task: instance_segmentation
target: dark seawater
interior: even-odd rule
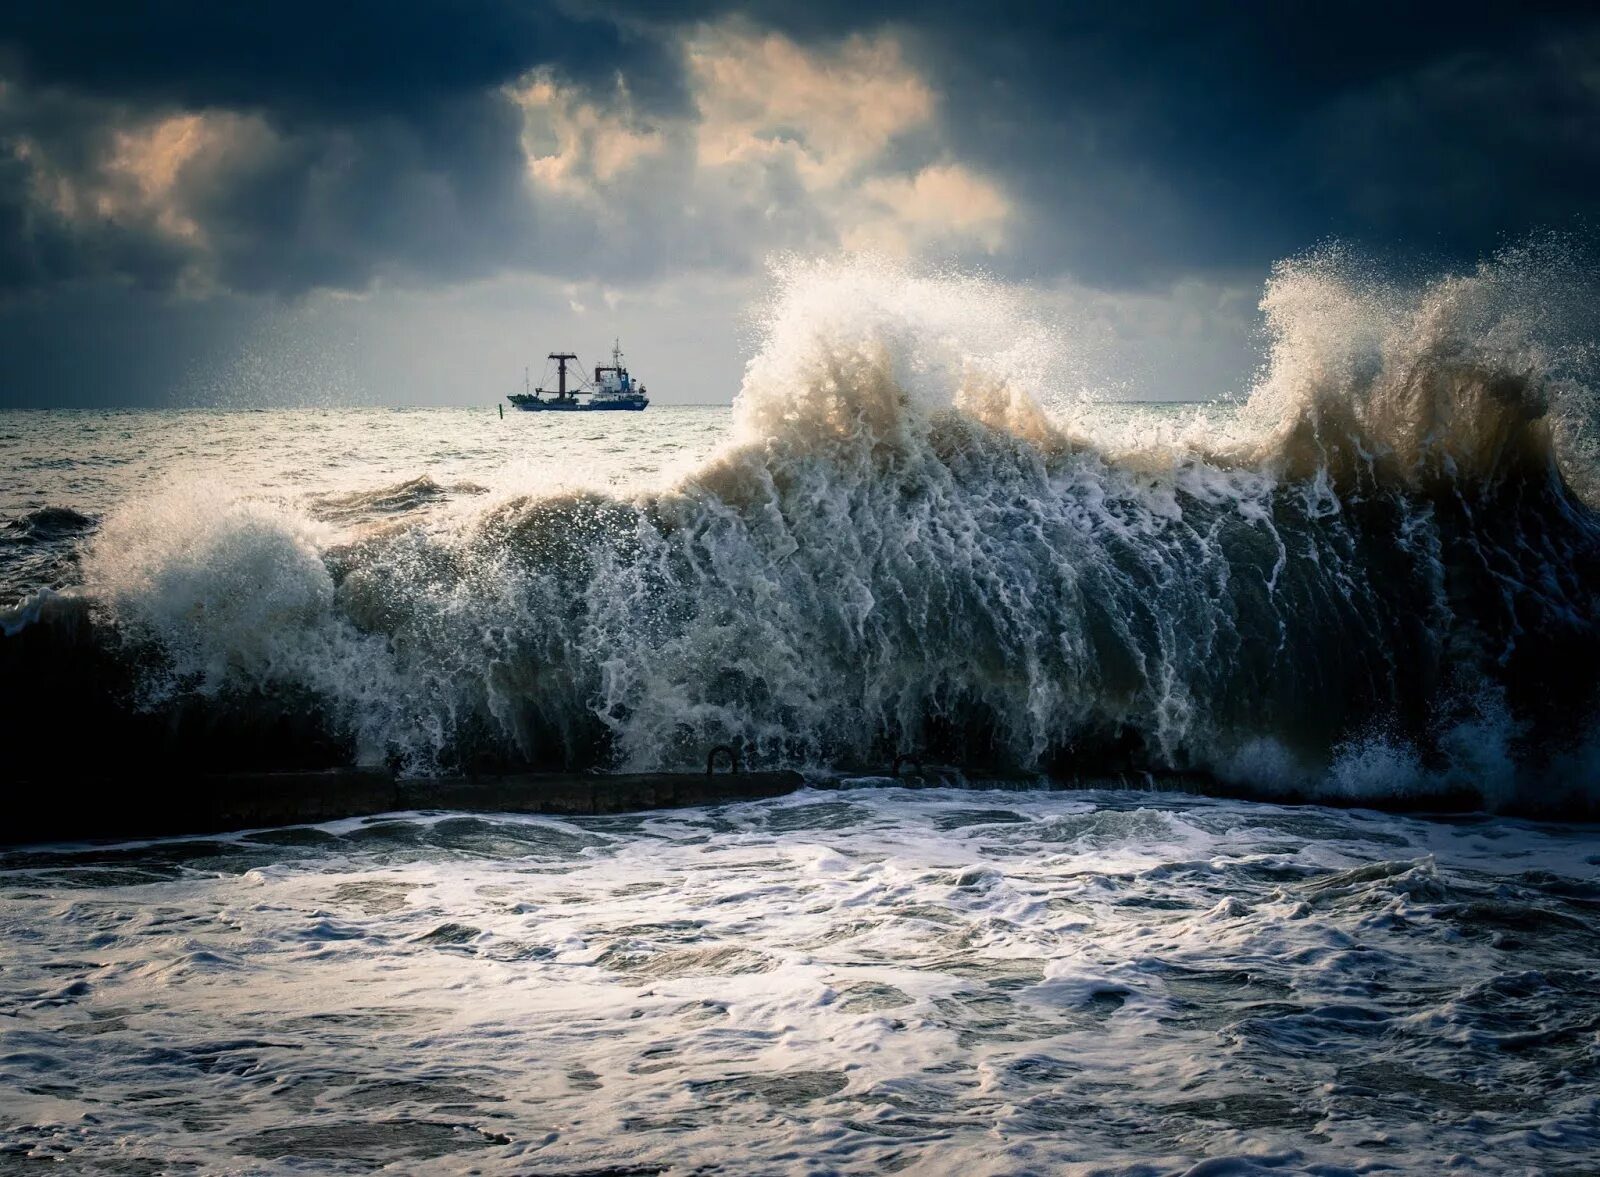
[[[1595,830],[1478,817],[1448,821],[1158,794],[908,791],[878,785],[709,809],[589,820],[402,814],[329,826],[99,848],[33,848],[0,854],[0,1173],[628,1173],[1156,1174],[1269,1174],[1591,1172],[1600,1147],[1600,847]]]

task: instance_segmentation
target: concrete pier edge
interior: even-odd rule
[[[807,780],[797,772],[627,774],[534,773],[471,777],[399,778],[385,769],[339,768],[312,771],[234,772],[173,778],[129,771],[128,775],[13,782],[4,792],[6,804],[0,819],[0,845],[210,834],[260,828],[308,824],[408,810],[532,813],[579,815],[694,806],[778,796],[803,787]]]
[[[0,791],[0,846],[217,834],[415,811],[589,815],[702,806],[779,797],[803,788],[958,787],[1002,790],[1107,788],[1233,796],[1282,804],[1340,804],[1323,798],[1261,795],[1219,788],[1215,779],[1187,774],[1097,776],[1068,781],[1030,773],[995,775],[966,773],[952,766],[920,766],[912,772],[857,772],[807,776],[795,771],[611,774],[533,772],[498,775],[404,778],[382,768],[339,768],[305,771],[236,772],[181,776],[137,772],[15,780]],[[1464,795],[1417,798],[1411,812],[1463,814],[1480,808],[1476,798]],[[1594,820],[1591,813],[1566,816]]]

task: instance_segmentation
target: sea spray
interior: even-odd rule
[[[696,766],[710,744],[738,743],[753,763],[848,767],[880,764],[907,747],[967,764],[1070,774],[1128,770],[1204,772],[1238,787],[1371,799],[1469,789],[1498,804],[1560,791],[1593,715],[1598,530],[1579,493],[1588,393],[1578,274],[1556,247],[1525,247],[1462,275],[1405,287],[1376,281],[1335,250],[1279,267],[1262,302],[1272,343],[1259,385],[1227,430],[1189,429],[1150,448],[1101,442],[1092,407],[1042,412],[1058,340],[1029,314],[1024,296],[986,280],[923,274],[885,262],[788,265],[739,396],[733,444],[674,486],[629,496],[501,497],[441,524],[388,523],[354,540],[320,530],[293,503],[241,503],[217,494],[132,502],[108,518],[85,556],[85,581],[102,614],[151,654],[149,701],[310,695],[358,755],[421,773],[488,762],[643,769]]]

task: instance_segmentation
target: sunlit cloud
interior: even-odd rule
[[[667,149],[666,139],[660,131],[642,126],[633,115],[626,89],[618,87],[616,108],[606,110],[573,87],[564,87],[541,71],[506,89],[507,96],[523,114],[522,144],[530,178],[537,187],[570,196],[589,195],[632,172]]]
[[[1255,304],[1213,313],[1183,291],[1255,289],[1272,262],[1329,235],[1403,251],[1415,242],[1458,262],[1528,232],[1570,226],[1594,204],[1600,33],[1595,16],[1564,6],[1534,21],[1518,7],[1468,6],[1443,23],[1401,19],[1374,41],[1363,17],[1331,22],[1309,12],[1267,22],[1242,10],[1173,11],[1158,36],[1136,6],[1021,5],[998,16],[982,6],[645,4],[635,0],[390,5],[380,39],[358,10],[324,5],[306,33],[296,12],[199,20],[187,4],[108,8],[89,37],[72,5],[20,5],[0,17],[0,352],[35,333],[39,306],[122,300],[128,319],[191,314],[196,322],[268,311],[277,302],[456,298],[515,281],[541,291],[541,314],[636,319],[652,289],[717,290],[718,321],[682,319],[732,366],[740,300],[756,296],[770,256],[868,253],[953,268],[972,266],[1049,291],[1071,286],[1129,313],[1078,316],[1082,332],[1161,343],[1186,358],[1195,332],[1221,330],[1236,341]],[[1156,363],[1140,388],[1237,386],[1234,342],[1212,363]],[[45,399],[68,381],[101,395],[70,347],[55,368],[0,369]],[[1285,69],[1309,38],[1331,45],[1342,70]],[[109,341],[140,357],[163,346],[160,331],[141,326]],[[107,362],[120,379],[138,363]],[[108,322],[97,308],[73,324]]]
[[[59,146],[30,135],[17,135],[7,145],[13,158],[25,167],[35,213],[52,218],[66,233],[85,239],[116,232],[131,240],[143,235],[179,250],[185,259],[176,278],[179,290],[191,294],[203,293],[211,281],[211,241],[202,204],[208,187],[268,151],[278,140],[261,118],[224,110],[168,114],[140,120],[118,121],[116,111],[108,116],[108,125],[84,144]]]
[[[904,61],[898,43],[887,35],[849,38],[835,50],[807,49],[780,35],[721,28],[703,31],[687,46],[687,60],[700,118],[696,136],[699,162],[706,167],[781,160],[790,164],[808,189],[833,189],[879,158],[895,137],[930,121],[936,104],[932,90]]]
[[[807,201],[831,233],[834,248],[913,255],[927,248],[974,246],[991,252],[999,247],[1011,208],[1000,187],[953,161],[941,158],[906,173],[895,149],[917,134],[922,156],[936,150],[938,98],[932,86],[907,63],[899,43],[889,34],[850,37],[837,46],[805,48],[776,33],[759,34],[734,26],[701,31],[686,48],[699,121],[695,134],[698,165],[721,183],[768,200],[783,176],[792,176],[801,190],[790,199]]]
[[[846,230],[842,242],[849,249],[871,249],[911,255],[924,246],[964,238],[991,252],[1001,249],[1011,206],[998,186],[956,163],[940,163],[924,168],[912,176],[878,177],[865,181],[861,190],[867,206]]]

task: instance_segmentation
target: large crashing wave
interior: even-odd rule
[[[736,405],[736,443],[678,486],[628,499],[589,494],[498,502],[453,529],[394,526],[351,544],[281,506],[189,496],[133,505],[108,519],[84,560],[89,592],[135,647],[160,653],[145,671],[146,700],[310,698],[362,760],[390,758],[417,772],[492,762],[647,769],[701,764],[708,745],[737,741],[757,763],[875,765],[910,747],[966,765],[1054,771],[1180,770],[1259,789],[1380,798],[1466,788],[1497,804],[1579,786],[1594,706],[1600,528],[1580,492],[1589,487],[1586,326],[1581,272],[1553,247],[1510,251],[1469,274],[1405,288],[1375,281],[1335,250],[1278,267],[1263,300],[1271,347],[1258,386],[1225,427],[1194,426],[1160,446],[1101,432],[1090,407],[1049,401],[1052,341],[1015,293],[981,280],[925,276],[886,264],[796,265],[786,274]]]

